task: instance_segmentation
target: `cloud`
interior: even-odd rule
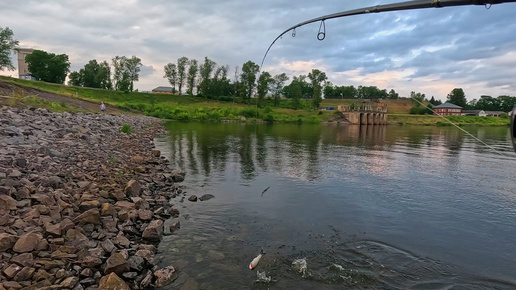
[[[136,87],[142,90],[149,90],[159,85],[166,85],[162,70],[164,65],[184,56],[202,61],[206,56],[222,65],[229,65],[234,75],[234,68],[249,60],[259,64],[272,40],[287,28],[300,22],[326,14],[380,4],[393,3],[387,0],[300,2],[277,0],[252,1],[248,0],[192,1],[166,0],[145,1],[141,0],[83,1],[29,0],[22,6],[12,1],[1,1],[0,10],[9,12],[2,15],[2,26],[12,28],[22,47],[30,47],[69,55],[74,71],[92,59],[109,61],[116,55],[139,56],[145,66]],[[295,39],[288,33],[274,44],[262,68],[274,74],[285,72],[290,75],[308,74],[313,67],[325,71],[335,85],[376,85],[382,88],[392,87],[406,95],[412,91],[419,91],[442,99],[455,87],[463,87],[469,99],[481,94],[500,95],[516,95],[516,88],[512,81],[516,78],[516,41],[511,34],[516,28],[513,15],[516,11],[516,4],[493,5],[488,11],[482,6],[474,6],[377,13],[326,20],[326,37],[323,42],[316,39],[319,23],[310,24],[296,29]]]

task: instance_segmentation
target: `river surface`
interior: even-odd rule
[[[161,266],[174,265],[179,271],[179,278],[164,289],[195,289],[279,289],[516,289],[516,155],[512,150],[508,128],[464,128],[493,148],[489,148],[454,127],[310,125],[278,124],[190,123],[172,122],[167,124],[169,135],[157,140],[158,147],[171,162],[172,168],[179,168],[187,173],[184,184],[187,195],[213,194],[216,198],[195,203],[177,198],[171,202],[181,211],[181,227],[175,234],[165,237],[159,247],[159,255],[163,258]],[[254,271],[249,270],[249,263],[263,249],[265,254]],[[271,278],[270,282],[257,282],[258,271]],[[292,262],[301,263],[306,260],[306,271],[302,272]]]

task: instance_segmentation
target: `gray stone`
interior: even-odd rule
[[[7,233],[0,233],[0,252],[4,252],[10,249],[14,246],[18,239],[18,237],[11,235]]]
[[[124,190],[124,192],[127,194],[125,195],[136,197],[134,196],[139,196],[141,192],[141,187],[139,183],[135,180],[130,180],[127,184]]]
[[[13,247],[13,251],[17,252],[18,253],[23,253],[30,252],[34,250],[35,250],[42,238],[41,236],[35,233],[29,233],[22,235],[18,240]]]
[[[143,238],[152,241],[160,241],[162,237],[163,233],[163,221],[161,220],[153,220],[145,229],[142,235]]]
[[[105,270],[104,269],[105,274],[108,274],[113,272],[119,275],[120,275],[126,272],[130,271],[130,266],[128,261],[124,258],[122,254],[118,253],[112,253],[108,260],[107,259]]]
[[[196,195],[192,195],[187,199],[192,202],[196,202],[197,200],[197,196]]]
[[[175,275],[175,271],[174,267],[170,266],[168,266],[163,269],[158,270],[154,272],[154,275],[156,279],[154,284],[158,287],[162,287],[167,285],[174,281],[176,278],[177,280],[177,275]]]
[[[214,195],[210,194],[205,194],[199,198],[199,200],[204,201],[206,201],[210,199],[214,198]]]

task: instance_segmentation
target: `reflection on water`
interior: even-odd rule
[[[202,289],[254,288],[293,289],[340,289],[344,286],[363,288],[415,288],[419,289],[452,288],[513,287],[513,271],[516,267],[516,250],[513,246],[516,234],[513,223],[516,212],[516,187],[513,182],[516,162],[512,155],[508,128],[465,128],[508,156],[503,156],[482,145],[455,128],[321,125],[274,125],[187,123],[171,122],[168,126],[170,133],[159,145],[175,167],[187,171],[187,194],[213,194],[217,198],[200,204],[188,203],[181,207],[182,213],[191,215],[191,219],[181,219],[182,227],[178,234],[166,238],[160,246],[166,264],[172,264],[181,270],[180,278],[169,288],[179,287],[185,283],[196,284]],[[257,269],[266,272],[276,282],[266,285],[255,283],[256,273],[246,267],[262,248],[267,252]],[[291,267],[292,260],[306,257],[309,274],[304,278]],[[269,186],[269,190],[262,197],[261,192]]]

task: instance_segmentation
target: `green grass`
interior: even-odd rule
[[[7,82],[79,99],[100,103],[102,101],[108,105],[129,111],[138,111],[146,115],[166,119],[184,121],[196,120],[201,121],[235,121],[258,122],[309,123],[320,123],[331,119],[336,111],[323,111],[311,109],[309,101],[301,100],[301,109],[293,110],[291,100],[281,100],[278,107],[273,107],[273,100],[266,100],[265,108],[256,108],[256,99],[252,99],[250,104],[243,104],[244,100],[230,97],[220,97],[214,100],[197,97],[131,92],[127,93],[116,91],[69,86],[0,76],[0,80]],[[437,116],[429,115],[408,115],[409,111],[414,105],[411,100],[404,99],[402,100],[381,100],[382,104],[386,102],[389,115],[389,124],[405,124],[443,126],[450,124]],[[457,116],[447,117],[458,125],[503,126],[509,124],[509,119],[489,117]],[[58,112],[77,110],[73,108],[68,108],[65,103],[57,104],[32,97],[20,99],[29,104],[42,107]],[[340,99],[329,99],[322,102],[321,107],[327,107],[332,106],[336,109],[338,105],[348,105],[358,100]]]
[[[81,110],[74,108],[69,107],[65,104],[64,103],[60,103],[50,102],[35,96],[32,96],[28,97],[20,98],[16,99],[16,102],[19,102],[29,106],[35,107],[44,108],[52,112],[56,112],[60,113],[73,111],[74,112],[80,112]]]
[[[389,114],[388,121],[389,124],[407,125],[416,125],[439,126],[453,126],[451,123],[445,120],[441,117],[433,115],[421,115],[399,114]],[[507,118],[493,117],[462,116],[447,116],[446,119],[452,122],[456,125],[461,126],[508,126],[511,120]]]
[[[126,133],[128,134],[132,132],[132,129],[130,125],[128,124],[123,124],[120,130],[122,133]]]

